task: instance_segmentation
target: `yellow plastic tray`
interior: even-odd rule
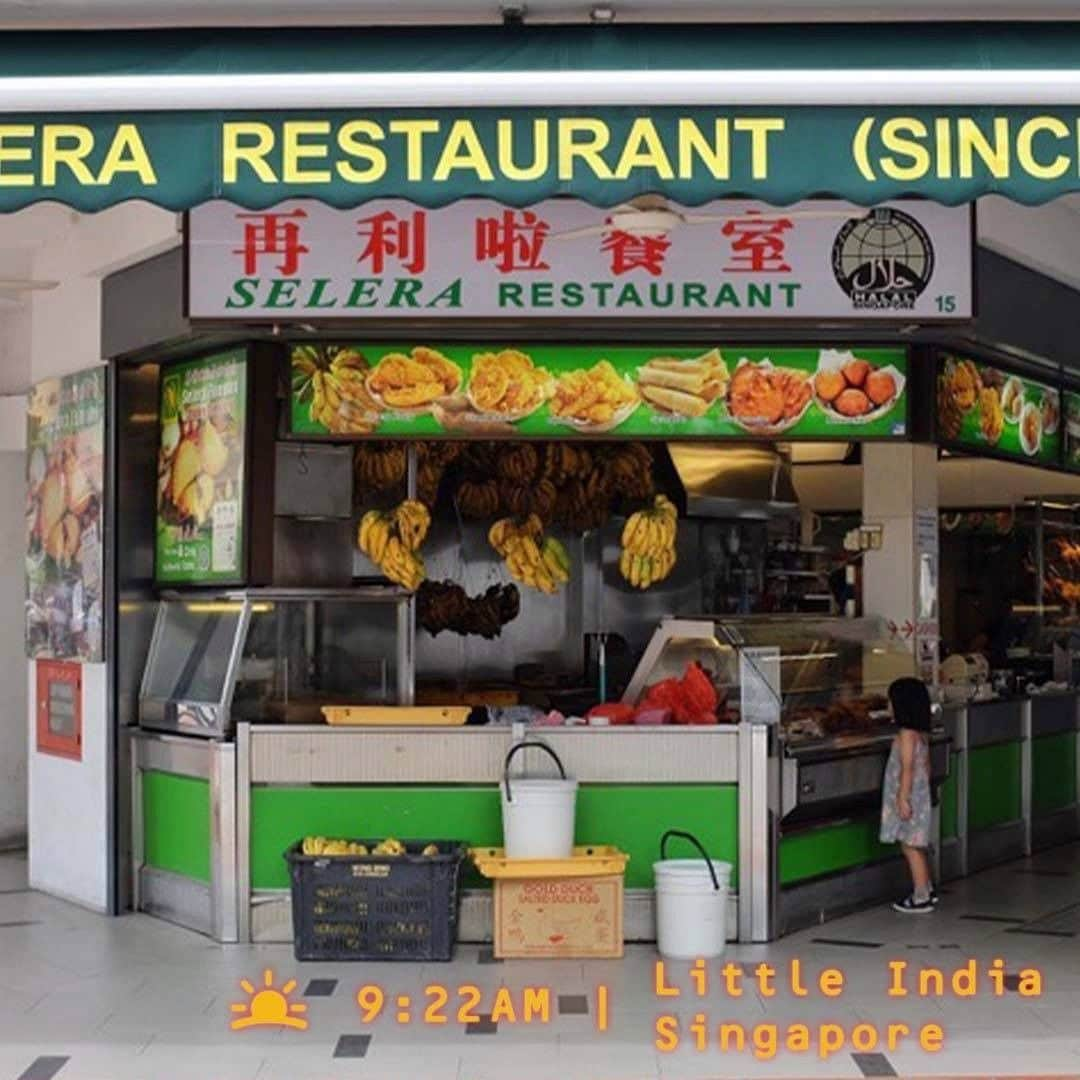
[[[586,845],[573,847],[574,855],[568,859],[507,859],[503,848],[470,848],[470,855],[480,873],[486,877],[498,879],[526,879],[556,877],[586,877],[619,874],[624,872],[629,856],[613,846]]]
[[[324,706],[322,712],[328,724],[339,726],[457,726],[464,725],[471,711],[470,706],[418,706],[402,707],[380,706]]]

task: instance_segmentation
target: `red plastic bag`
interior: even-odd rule
[[[687,667],[682,683],[684,694],[689,705],[696,712],[709,714],[715,716],[716,710],[719,703],[718,696],[712,682],[698,663],[692,661]]]
[[[598,716],[606,717],[611,725],[627,725],[633,722],[635,708],[631,705],[619,702],[602,703],[590,709],[586,715],[586,720]]]
[[[695,661],[687,665],[682,679],[668,678],[648,688],[639,706],[640,709],[665,709],[670,711],[673,723],[685,725],[701,725],[718,723],[716,713],[719,701],[715,688],[705,671]]]

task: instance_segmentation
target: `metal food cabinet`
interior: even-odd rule
[[[166,594],[160,601],[140,694],[139,725],[147,729],[218,739],[232,739],[237,721],[304,723],[321,723],[321,707],[333,704],[411,704],[414,690],[413,631],[410,594],[394,587],[368,586],[345,590],[255,589],[222,593]]]
[[[901,886],[905,870],[895,846],[882,846],[877,839],[883,774],[895,729],[891,728],[885,693],[892,679],[913,674],[914,657],[891,638],[882,619],[783,615],[734,618],[663,619],[658,626],[627,689],[625,701],[637,701],[646,688],[661,679],[681,675],[689,661],[698,661],[715,682],[732,720],[766,731],[767,762],[747,757],[747,769],[766,773],[752,776],[754,815],[767,815],[768,854],[761,872],[768,875],[767,938],[771,938],[872,900],[893,894]],[[936,724],[930,738],[932,785],[936,790],[949,778],[951,739],[944,727]]]

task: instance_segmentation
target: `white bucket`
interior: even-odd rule
[[[714,959],[723,955],[726,943],[726,920],[728,901],[728,888],[732,866],[727,863],[709,859],[663,859],[665,842],[672,834],[688,838],[705,853],[701,845],[688,834],[674,831],[665,835],[661,843],[662,860],[653,865],[655,879],[658,951],[664,958],[683,960]]]
[[[566,778],[565,771],[556,754],[542,742],[522,742],[513,747],[507,757],[501,794],[505,854],[508,858],[547,859],[566,859],[572,857],[574,840],[577,780]],[[542,749],[553,757],[560,770],[561,779],[533,778],[511,778],[507,772],[513,755],[524,748]]]

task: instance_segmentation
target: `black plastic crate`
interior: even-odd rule
[[[320,961],[371,960],[450,961],[456,936],[460,875],[466,847],[455,840],[403,840],[407,852],[404,856],[304,855],[301,840],[285,851],[291,880],[295,958]],[[431,843],[437,844],[439,855],[425,856],[420,852]],[[373,849],[380,841],[360,839],[355,841]]]

